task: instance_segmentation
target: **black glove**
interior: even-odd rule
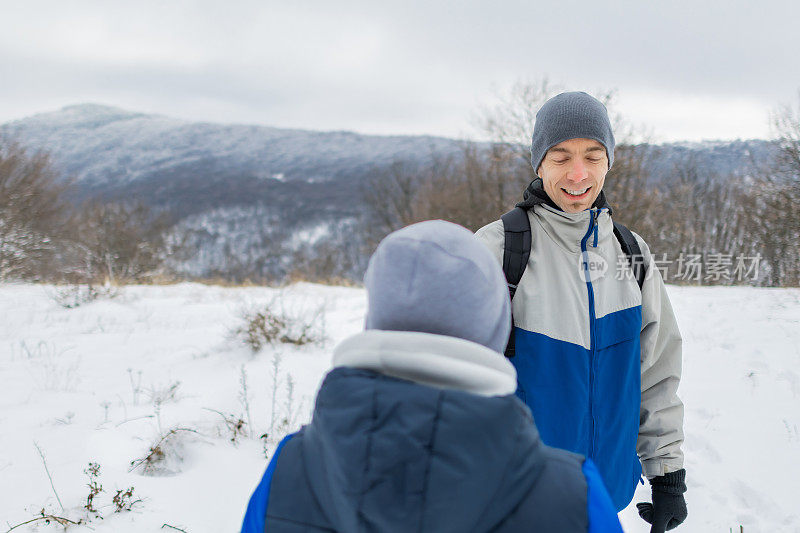
[[[636,504],[640,516],[647,522],[652,524],[651,533],[661,533],[674,528],[683,523],[687,516],[687,508],[683,494],[686,490],[685,479],[685,468],[677,471],[653,478],[651,482],[653,504],[642,502]]]

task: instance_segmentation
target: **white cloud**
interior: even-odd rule
[[[648,124],[662,139],[766,136],[766,112],[779,102],[791,100],[800,82],[800,64],[792,57],[800,42],[794,23],[800,16],[800,3],[774,0],[757,5],[742,0],[702,3],[595,2],[575,0],[546,4],[509,0],[490,4],[473,0],[461,2],[269,1],[216,2],[209,0],[138,1],[130,2],[28,0],[3,6],[4,31],[0,35],[0,122],[64,104],[93,101],[198,119],[261,123],[289,127],[356,130],[374,133],[424,133],[459,135],[465,132],[477,102],[487,100],[493,87],[507,87],[518,78],[548,77],[575,89],[619,88],[620,108],[634,122]]]
[[[662,141],[751,138],[765,138],[769,136],[768,119],[770,107],[756,98],[723,95],[687,94],[660,91],[656,89],[644,90],[620,91],[617,109],[627,117],[635,117],[637,121],[646,124],[652,128],[657,140]]]

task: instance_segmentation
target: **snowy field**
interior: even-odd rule
[[[362,328],[366,299],[362,289],[299,284],[283,288],[227,288],[191,284],[124,288],[112,298],[103,298],[72,308],[62,307],[63,295],[54,286],[0,285],[0,533],[44,513],[89,521],[68,531],[227,533],[237,532],[249,495],[260,478],[277,437],[308,419],[317,387],[330,365],[333,345]],[[686,406],[686,458],[689,518],[678,531],[706,532],[800,532],[800,289],[669,288],[684,338],[684,377],[680,392]],[[268,346],[255,353],[234,332],[244,324],[243,315],[267,306],[284,316],[313,324],[309,334],[326,338],[314,344]],[[620,515],[627,532],[649,532],[632,505]],[[61,531],[60,527],[40,520],[13,531]],[[102,487],[86,510],[90,482]],[[649,487],[639,487],[634,503],[649,498]],[[90,462],[100,466],[93,478],[85,473]]]

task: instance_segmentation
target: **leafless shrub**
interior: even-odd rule
[[[112,498],[112,504],[114,507],[114,513],[119,513],[129,511],[131,511],[134,505],[141,502],[141,499],[134,499],[134,487],[128,487],[130,488],[117,490]]]
[[[109,410],[112,404],[107,400],[105,400],[99,404],[103,409],[104,411],[104,418],[103,423],[105,423],[109,422]]]
[[[277,418],[277,422],[274,426],[273,433],[281,438],[292,431],[296,426],[304,404],[304,402],[297,403],[295,396],[295,384],[294,379],[291,374],[287,374],[285,382],[285,390],[284,401],[282,407],[282,413]]]
[[[99,478],[101,469],[100,464],[95,462],[89,462],[87,468],[83,471],[88,479],[87,485],[88,491],[84,505],[85,515],[79,519],[74,519],[52,514],[42,509],[36,517],[9,528],[6,533],[25,525],[40,522],[47,524],[54,523],[60,525],[66,530],[70,526],[90,523],[94,519],[101,519],[105,518],[98,503],[99,496],[105,492]],[[134,497],[134,486],[123,490],[117,490],[111,501],[113,508],[113,514],[131,510],[135,504],[142,502],[142,500]],[[62,513],[67,514],[62,504]],[[60,506],[60,500],[56,494]],[[50,476],[48,469],[48,477]],[[43,463],[44,458],[42,453]]]
[[[180,472],[179,466],[183,459],[182,452],[183,447],[182,436],[188,433],[197,433],[195,429],[177,427],[168,431],[157,439],[148,449],[147,453],[142,457],[131,461],[129,471],[139,470],[142,474],[154,476],[159,475],[171,475]]]
[[[36,516],[13,526],[9,525],[7,533],[29,524],[43,523],[47,525],[52,523],[60,526],[66,530],[71,526],[89,524],[92,520],[105,518],[102,513],[103,506],[98,505],[98,498],[105,492],[99,478],[101,469],[99,463],[89,462],[87,468],[83,471],[88,479],[87,485],[88,491],[83,507],[85,514],[79,518],[70,518],[62,503],[53,483],[52,477],[47,465],[44,454],[38,444],[34,443],[41,458],[52,489],[61,509],[61,514],[57,515],[42,508]],[[140,498],[134,498],[134,486],[121,490],[117,490],[111,501],[113,508],[113,514],[131,510],[135,504],[142,502]]]
[[[46,458],[44,453],[38,444],[34,441],[34,445],[41,459],[47,476],[51,486],[52,491],[56,498],[63,513],[65,510],[63,504],[57,492],[50,472],[46,462]]]
[[[51,298],[62,307],[68,309],[73,309],[92,302],[103,299],[111,299],[117,297],[121,292],[121,288],[115,286],[105,285],[79,284],[75,283],[56,287],[51,294]]]
[[[277,352],[273,356],[270,378],[271,399],[270,406],[270,420],[267,432],[260,436],[265,458],[269,458],[270,453],[285,435],[296,429],[300,416],[304,410],[306,397],[297,402],[294,391],[295,385],[293,376],[287,372],[285,376],[281,368],[282,356]],[[280,406],[278,402],[279,392],[281,387],[285,388],[284,400]]]
[[[181,385],[181,381],[174,381],[163,384],[151,385],[143,390],[144,394],[151,401],[155,403],[162,404],[176,401],[180,398],[179,391]]]
[[[248,346],[254,354],[267,345],[289,344],[299,346],[310,344],[319,344],[325,341],[324,329],[321,325],[325,309],[319,308],[310,313],[304,313],[291,314],[281,310],[276,310],[277,304],[275,302],[260,309],[244,311],[241,317],[243,324],[234,330],[234,335]]]
[[[277,398],[279,386],[281,378],[281,367],[282,357],[280,353],[273,353],[272,364],[270,379],[271,383],[270,422],[268,432],[263,436],[265,448],[271,438],[274,441],[276,421],[278,419],[277,406]],[[265,454],[266,457],[266,449]]]
[[[231,413],[224,413],[215,409],[205,408],[205,409],[217,414],[222,418],[225,430],[231,443],[236,444],[238,443],[239,438],[247,437],[249,432],[244,429],[249,425],[245,421],[242,416],[238,416]]]
[[[5,533],[9,533],[14,530],[20,527],[38,522],[42,522],[48,525],[51,523],[57,524],[65,530],[72,525],[80,525],[85,523],[85,520],[81,519],[75,521],[62,516],[58,516],[47,512],[43,508],[36,517],[10,527]]]
[[[141,382],[142,378],[142,371],[138,370],[134,378],[134,370],[128,367],[127,372],[129,376],[129,380],[131,387],[133,399],[133,404],[138,406],[138,400],[139,396],[142,392]]]
[[[177,401],[178,397],[178,390],[181,384],[180,380],[163,385],[152,385],[144,391],[152,403],[154,414],[156,420],[159,433],[162,431],[161,416],[162,407],[166,403]]]
[[[21,340],[19,344],[20,351],[23,357],[27,359],[36,359],[50,356],[52,354],[63,353],[63,349],[62,351],[57,350],[54,343],[41,340],[35,343],[31,343],[25,340]]]
[[[60,348],[53,344],[41,341],[34,346],[30,346],[23,341],[20,345],[29,360],[29,371],[37,386],[43,390],[65,392],[75,391],[80,380],[79,370],[81,362],[80,358],[70,355],[72,348]]]
[[[250,400],[248,390],[246,369],[243,364],[240,369],[240,389],[238,397],[243,410],[247,419],[248,435],[251,439],[253,435],[252,424],[252,418],[250,412]]]
[[[84,472],[88,478],[87,486],[89,490],[84,508],[89,512],[99,517],[99,512],[95,505],[95,498],[104,490],[98,480],[100,472],[100,465],[97,463],[90,462]]]

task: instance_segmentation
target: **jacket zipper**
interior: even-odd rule
[[[594,233],[594,246],[597,247],[597,221],[599,214],[599,210],[595,211],[591,211],[590,225],[587,232],[581,242],[581,248],[585,279],[587,287],[589,303],[590,335],[589,376],[589,404],[590,426],[589,457],[593,457],[594,453],[595,437],[595,423],[593,410],[595,362],[596,342],[596,317],[594,305],[594,295],[587,263],[588,258],[587,253],[587,242],[590,236]]]

